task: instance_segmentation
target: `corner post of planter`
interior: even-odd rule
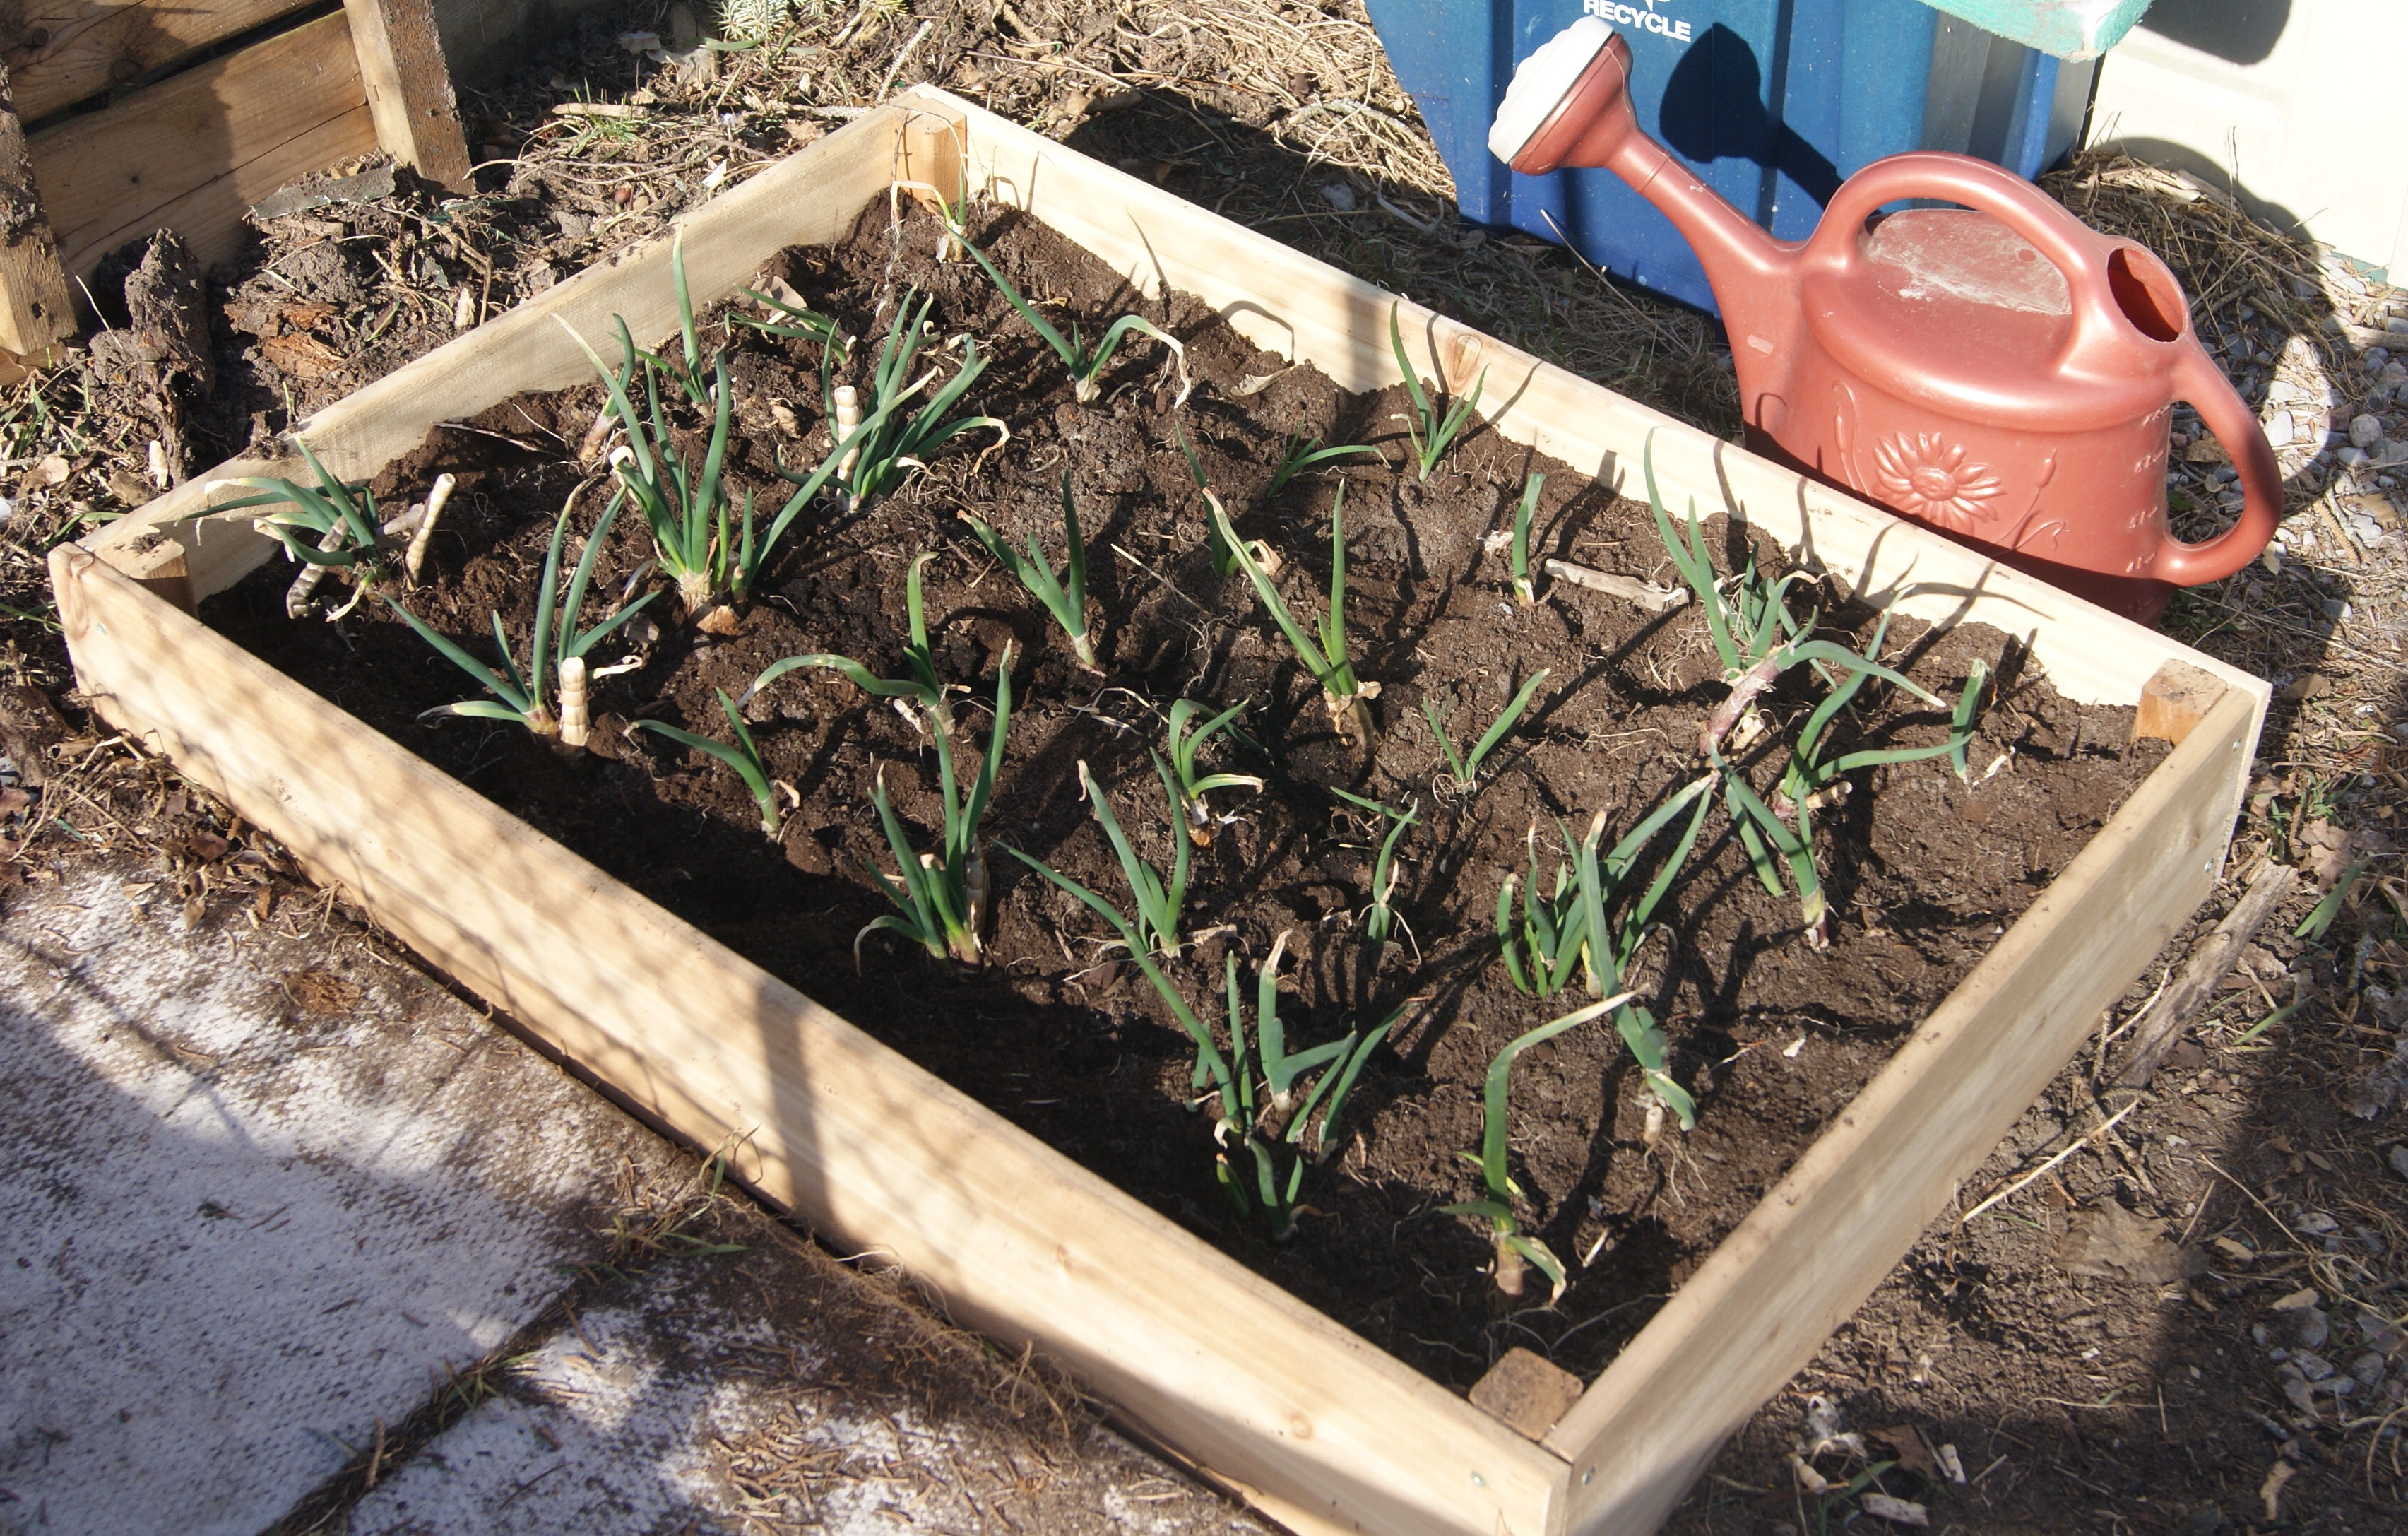
[[[898,133],[895,179],[938,189],[934,194],[914,188],[910,190],[914,198],[933,208],[939,197],[947,207],[959,206],[965,195],[968,126],[967,119],[927,100],[906,101],[908,115]]]
[[[472,191],[471,164],[430,0],[345,0],[345,8],[378,142],[398,163],[453,191]]]
[[[39,365],[53,358],[57,342],[74,334],[78,324],[73,296],[60,256],[57,241],[36,186],[23,125],[18,115],[5,65],[0,65],[0,346],[24,363]]]

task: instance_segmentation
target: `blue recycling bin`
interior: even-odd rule
[[[1647,288],[1713,312],[1713,293],[1684,239],[1662,214],[1609,170],[1574,168],[1538,178],[1516,176],[1488,153],[1485,136],[1517,64],[1585,12],[1623,33],[1633,53],[1631,94],[1641,125],[1724,197],[1780,238],[1804,238],[1840,182],[1874,159],[1919,147],[1973,153],[2033,177],[2071,145],[2087,107],[2093,63],[2069,64],[1908,0],[1366,0],[1398,79],[1413,97],[1456,184],[1459,210],[1467,222],[1516,228],[1572,245],[1596,266]]]

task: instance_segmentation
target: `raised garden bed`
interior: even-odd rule
[[[2014,637],[2065,698],[2049,739],[2097,733],[2167,662],[2195,669],[2162,711],[2181,739],[1969,976],[1928,1010],[1902,1008],[1893,1056],[1537,1444],[1521,1437],[857,1033],[840,1020],[78,552],[56,568],[79,671],[119,722],[151,734],[396,931],[586,1066],[637,1105],[699,1143],[743,1136],[739,1170],[845,1241],[887,1248],[988,1330],[1036,1339],[1139,1424],[1301,1528],[1516,1531],[1644,1529],[1678,1498],[1703,1457],[1813,1351],[1943,1200],[2209,885],[2243,777],[2265,689],[2083,605],[1406,306],[1406,334],[1433,338],[1451,388],[1487,370],[1492,431],[1466,445],[1469,486],[1518,478],[1526,444],[1619,487],[1649,429],[1673,505],[1730,509],[1779,546],[1836,572],[1858,595],[1926,621],[1977,619]],[[1275,406],[1376,414],[1397,382],[1384,295],[933,93],[862,121],[704,210],[688,223],[686,259],[696,298],[725,297],[782,247],[835,244],[897,178],[1024,206],[1141,288],[1196,294],[1254,343],[1320,371],[1261,390]],[[1578,669],[1579,639],[1540,610],[1517,620],[1529,654],[1483,656],[1500,637],[1446,643],[1443,664],[1414,664],[1404,626],[1473,625],[1471,608],[1410,590],[1416,560],[1381,541],[1461,538],[1460,517],[1376,511],[1411,499],[1392,471],[1349,469],[1371,557],[1359,575],[1386,675],[1407,684],[1383,701],[1375,765],[1312,719],[1306,691],[1283,686],[1277,655],[1258,643],[1227,658],[1230,698],[1253,691],[1292,742],[1286,775],[1370,789],[1394,804],[1438,755],[1409,704],[1425,679],[1441,700],[1482,664]],[[675,329],[665,249],[566,285],[304,423],[302,431],[337,474],[411,474],[437,423],[466,422],[514,396],[581,387],[584,356],[551,316],[597,339],[624,314],[640,338]],[[1481,799],[1442,808],[1428,845],[1497,859],[1555,787],[1585,811],[1618,801],[1627,819],[1658,787],[1591,722],[1558,718]],[[873,940],[856,983],[823,939],[767,956],[815,992],[869,1012],[892,990],[921,994],[894,1029],[917,1050],[939,1033],[928,1015],[1077,1002],[1084,1012],[1133,1012],[1133,1000],[1034,998],[1002,976],[939,977],[924,957]],[[185,600],[224,593],[214,612],[238,626],[247,602],[237,588],[271,548],[237,522],[186,524],[159,544],[152,534],[207,494],[180,492],[107,538],[110,562]],[[1030,668],[1036,741],[1058,780],[1079,754],[1111,763],[1125,817],[1151,784],[1142,756],[1068,704],[1073,682],[1058,639]],[[733,823],[705,836],[774,890],[835,889],[813,863],[873,849],[836,822],[761,864],[765,844],[740,846],[750,803],[667,756],[662,793],[709,802]],[[1176,697],[1186,656],[1169,638],[1172,598],[1133,559],[1107,584],[1106,658]],[[1326,804],[1273,792],[1232,852],[1287,846],[1271,880],[1220,882],[1258,903],[1284,897],[1295,913],[1316,876],[1312,843],[1326,833]],[[707,677],[739,684],[763,660],[803,647],[809,624],[761,614],[712,653],[684,658],[683,725],[706,729]],[[1024,644],[1043,636],[1017,590],[990,587],[982,617],[956,627],[964,678],[992,673],[992,653],[1015,624]],[[1385,998],[1389,983],[1412,984],[1424,957],[1347,981],[1333,957],[1312,969],[1315,1024]],[[1012,840],[1072,860],[1089,832],[1070,794],[1038,797]],[[909,733],[890,718],[866,722],[841,683],[811,684],[793,696],[804,716],[850,713],[882,758],[910,754]],[[1074,912],[1029,881],[1005,893],[996,942],[1016,931],[1030,951]],[[1332,494],[1332,481],[1298,482],[1289,517],[1265,512],[1248,533],[1300,553]],[[523,760],[496,792],[580,839],[526,742],[499,749]],[[1494,873],[1403,909],[1423,925],[1482,930],[1475,912],[1494,897]],[[1604,599],[1582,614],[1590,643],[1645,657],[1647,627]],[[1419,1217],[1466,1306],[1484,1307],[1460,1231]],[[1662,725],[1712,677],[1666,648]],[[1822,961],[1762,944],[1757,982],[1774,995]],[[932,610],[974,602],[968,558],[932,569]],[[1562,1074],[1592,1096],[1616,1071],[1612,1035]],[[1098,427],[1168,399],[1142,385],[1082,408]],[[1213,1218],[1206,1230],[1287,1280],[1315,1235],[1267,1258]],[[1838,946],[1878,975],[1881,937],[1846,913]],[[662,883],[672,901],[760,951],[751,921],[698,905]],[[1612,531],[1612,495],[1551,476],[1554,510],[1577,491],[1595,503],[1597,527]],[[1160,1098],[1158,1065],[1184,1069],[1162,1043],[1128,1045]],[[1872,797],[1937,817],[1905,772]],[[437,586],[447,628],[491,593]],[[596,847],[640,881],[660,849]],[[1198,373],[1261,366],[1192,341]],[[1229,445],[1219,474],[1253,445],[1220,415],[1198,412]],[[1641,1102],[1634,1083],[1591,1109],[1590,1122]],[[1099,441],[1092,474],[1148,479],[1142,464],[1116,467]],[[1706,926],[1780,920],[1770,909],[1750,915],[1734,900]],[[809,634],[811,649],[848,649],[876,635]],[[1468,1140],[1460,1118],[1429,1127],[1429,1147]],[[1501,699],[1458,705],[1454,724],[1485,723]],[[1279,913],[1237,913],[1247,938],[1267,938]],[[1067,1141],[1024,1091],[1017,1117]],[[1447,1030],[1424,1030],[1422,1066],[1450,1048]],[[1928,648],[1945,687],[1956,637]],[[411,686],[466,696],[424,666]],[[1077,439],[1078,416],[1051,423],[1058,448]],[[1125,364],[1117,375],[1151,381],[1159,361]],[[807,737],[812,751],[844,763],[841,742]],[[1357,439],[1394,434],[1314,420]],[[283,658],[305,677],[323,663],[304,653]],[[1086,1156],[1117,1169],[1123,1155],[1087,1145]],[[881,603],[894,582],[854,576]]]

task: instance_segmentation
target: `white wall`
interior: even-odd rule
[[[2145,162],[2186,169],[2219,186],[2233,184],[2257,216],[2275,227],[2300,230],[2398,278],[2408,260],[2408,100],[2398,71],[2408,58],[2408,4],[2401,0],[2157,0],[2149,16],[2102,60],[2091,123],[2091,142],[2121,148]]]

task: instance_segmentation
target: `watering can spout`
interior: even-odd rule
[[[1700,181],[1640,127],[1628,92],[1630,52],[1624,39],[1594,17],[1584,17],[1561,32],[1520,65],[1496,117],[1488,141],[1491,151],[1519,174],[1543,175],[1567,167],[1610,168],[1664,213],[1686,239],[1704,269],[1734,345],[1749,344],[1763,352],[1783,350],[1799,319],[1793,287],[1797,246],[1774,239]]]

